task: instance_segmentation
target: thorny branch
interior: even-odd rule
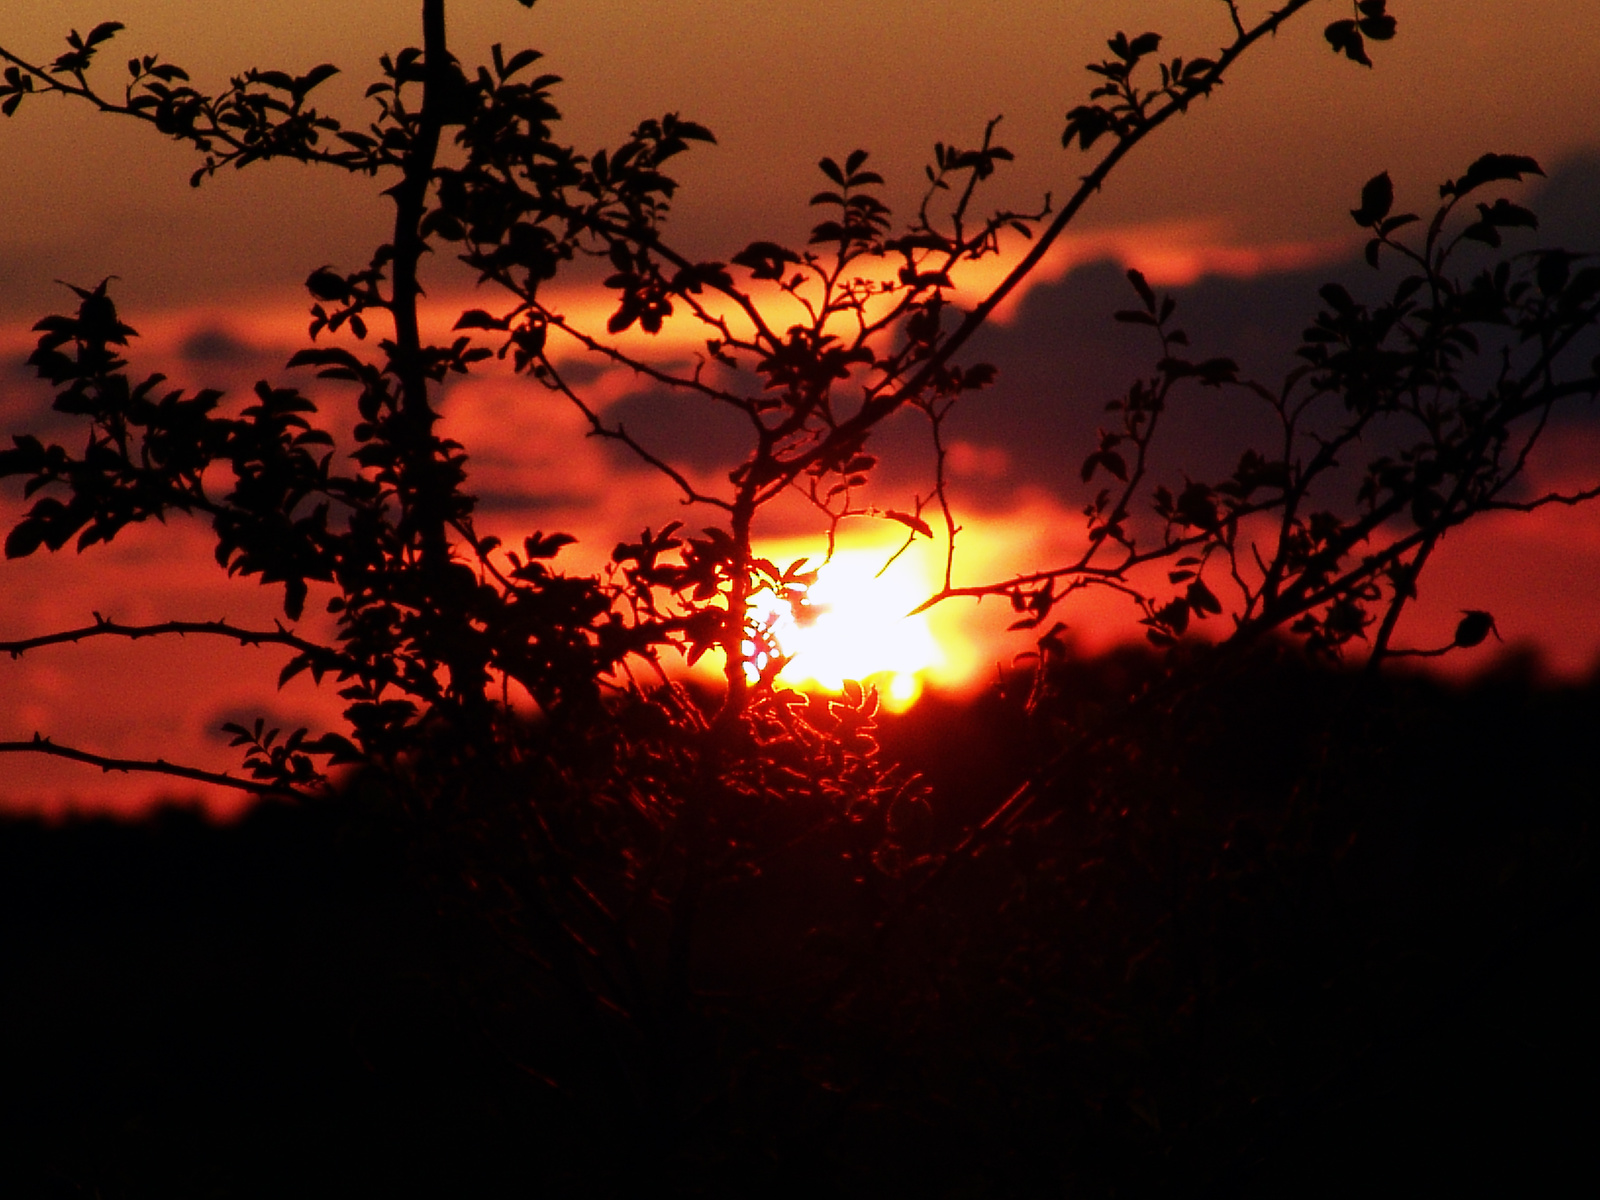
[[[130,625],[103,618],[97,614],[93,625],[22,639],[0,642],[0,653],[17,658],[29,651],[47,646],[74,643],[95,637],[110,636],[135,640],[166,635],[186,636],[192,634],[219,636],[249,646],[276,644],[290,647],[306,653],[329,669],[343,668],[355,673],[358,665],[338,650],[306,640],[281,627],[273,631],[253,630],[232,625],[225,621],[169,621],[140,625]]]
[[[151,773],[220,786],[266,798],[304,797],[308,794],[288,786],[245,779],[225,773],[214,772],[167,762],[162,759],[126,759],[102,755],[58,744],[36,733],[31,740],[0,742],[0,753],[35,753],[69,760],[97,767],[104,772]]]

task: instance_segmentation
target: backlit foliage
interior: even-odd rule
[[[1224,653],[1284,636],[1316,655],[1391,656],[1394,627],[1440,537],[1481,513],[1590,499],[1596,492],[1532,497],[1522,486],[1530,454],[1561,408],[1600,390],[1600,369],[1573,352],[1600,312],[1600,266],[1564,250],[1483,258],[1534,216],[1494,190],[1540,171],[1530,158],[1490,153],[1445,187],[1430,219],[1395,213],[1388,175],[1367,183],[1352,217],[1369,234],[1368,261],[1399,273],[1381,302],[1324,287],[1292,373],[1270,385],[1189,345],[1172,302],[1130,271],[1136,303],[1115,319],[1150,330],[1155,365],[1115,401],[1062,486],[1088,485],[1083,555],[983,585],[955,585],[958,522],[945,493],[943,421],[998,368],[962,359],[968,343],[1139,142],[1213,92],[1238,59],[1312,4],[1291,0],[1252,24],[1230,0],[1216,6],[1226,42],[1206,56],[1168,56],[1158,33],[1116,34],[1062,133],[1073,190],[1030,211],[984,211],[983,187],[1011,158],[991,121],[977,139],[936,145],[920,205],[897,225],[865,150],[822,159],[817,221],[805,246],[760,240],[709,262],[684,256],[669,240],[673,161],[713,134],[675,112],[642,121],[619,147],[585,156],[560,140],[556,83],[527,49],[466,69],[448,52],[444,0],[423,0],[423,44],[384,57],[368,123],[349,123],[313,106],[331,64],[301,75],[249,69],[216,96],[197,91],[182,69],[153,54],[106,64],[122,26],[100,24],[54,60],[35,62],[6,48],[0,110],[12,117],[54,94],[140,121],[196,150],[195,185],[225,168],[284,158],[367,176],[394,201],[394,234],[362,265],[312,271],[309,342],[286,367],[316,373],[357,420],[329,420],[293,381],[261,381],[250,398],[177,390],[130,367],[134,335],[104,283],[76,288],[77,310],[42,320],[32,364],[88,435],[81,451],[17,433],[0,462],[33,502],[4,543],[9,558],[110,542],[132,523],[183,516],[210,523],[219,569],[282,589],[284,625],[267,631],[204,622],[133,628],[107,621],[0,647],[16,654],[82,638],[202,634],[287,648],[281,680],[305,673],[340,690],[346,726],[315,734],[230,725],[245,777],[178,769],[158,759],[113,765],[310,798],[330,767],[352,767],[350,790],[416,822],[589,1028],[620,1044],[626,1085],[675,1105],[698,1085],[691,1061],[710,1014],[733,1002],[695,974],[707,911],[800,861],[855,900],[811,926],[828,950],[751,967],[760,984],[837,1014],[869,994],[877,952],[921,903],[1035,803],[1030,789],[958,829],[928,824],[924,787],[879,753],[870,688],[808,698],[775,683],[785,659],[761,614],[781,605],[803,615],[817,564],[768,562],[753,547],[775,505],[803,501],[830,539],[844,521],[876,520],[947,546],[944,586],[928,604],[987,594],[1009,597],[1019,627],[1039,631],[1041,682],[1061,651],[1059,618],[1084,589],[1114,588],[1158,647],[1187,654],[1194,626],[1212,621]],[[577,407],[590,427],[672,481],[691,510],[618,545],[598,577],[563,572],[564,532],[531,531],[516,547],[477,532],[464,447],[438,433],[440,385],[496,361]],[[573,345],[742,422],[744,457],[713,489],[608,418],[554,351]],[[1201,396],[1265,408],[1276,432],[1220,479],[1157,476],[1151,455],[1171,407]],[[939,466],[924,492],[882,511],[862,498],[878,462],[874,432],[906,411],[926,420]],[[418,330],[419,272],[428,252],[456,254],[496,298],[460,315],[450,341],[431,345]],[[614,305],[602,328],[588,328],[549,301],[549,283],[586,258],[605,262]],[[1396,30],[1384,0],[1362,0],[1325,30],[1332,49],[1359,64]],[[664,367],[636,347],[671,321],[697,323],[703,348],[689,368]],[[953,278],[1026,238],[1029,248],[988,295],[964,308]],[[719,692],[692,692],[668,670],[707,656],[724,664]],[[335,617],[338,637],[324,645],[297,631],[310,605]],[[0,749],[109,761],[41,737]],[[1467,612],[1454,643],[1469,648],[1490,635],[1492,616]],[[520,721],[501,700],[512,683],[535,700],[539,718]]]

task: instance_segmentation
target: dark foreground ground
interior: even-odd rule
[[[1600,687],[1542,690],[1514,671],[1462,691],[1412,681],[1387,689],[1355,737],[1318,761],[1301,723],[1330,685],[1290,672],[1220,705],[1218,721],[1139,776],[1159,799],[1091,827],[1068,815],[1021,850],[998,851],[952,915],[932,923],[962,947],[887,1009],[876,1069],[824,1079],[774,1069],[757,1088],[732,1054],[727,1095],[762,1108],[761,1120],[718,1109],[686,1115],[684,1146],[626,1130],[535,1078],[506,1047],[508,1029],[559,1043],[563,1031],[547,1012],[492,1013],[459,982],[481,971],[471,937],[445,925],[387,840],[333,815],[268,806],[223,829],[173,809],[146,823],[0,824],[0,1195],[67,1197],[692,1194],[1293,1196],[1586,1194],[1595,1188],[1600,1046],[1600,880],[1594,855],[1600,783]],[[1003,792],[1040,735],[1009,702],[992,696],[970,706],[933,702],[884,740],[926,769],[952,819]],[[1102,664],[1077,681],[1084,703],[1125,685],[1128,665]]]

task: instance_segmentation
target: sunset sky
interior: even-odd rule
[[[1392,0],[1400,37],[1374,48],[1371,72],[1334,56],[1320,34],[1349,4],[1328,0],[1251,54],[1216,96],[1136,152],[979,349],[1002,368],[1000,384],[957,424],[953,474],[972,534],[965,569],[988,579],[1047,560],[1082,528],[1059,478],[1074,480],[1097,411],[1149,358],[1108,316],[1127,299],[1119,268],[1134,264],[1175,292],[1197,342],[1279,371],[1327,276],[1361,278],[1350,211],[1366,178],[1388,169],[1404,206],[1426,209],[1438,186],[1486,150],[1536,156],[1551,178],[1520,195],[1544,214],[1546,241],[1600,250],[1600,0]],[[714,129],[719,141],[680,160],[674,236],[690,254],[726,259],[753,238],[804,242],[818,157],[869,148],[897,213],[913,208],[933,141],[974,144],[989,117],[1004,114],[999,139],[1017,155],[988,195],[990,207],[1035,208],[1046,191],[1063,196],[1092,159],[1059,146],[1064,111],[1083,100],[1111,32],[1161,31],[1165,56],[1214,54],[1230,30],[1219,0],[792,0],[541,0],[530,13],[511,0],[450,0],[453,49],[470,67],[496,42],[543,49],[566,119],[561,135],[585,151],[621,141],[639,118],[675,110]],[[32,321],[67,301],[56,279],[91,284],[113,274],[124,317],[142,332],[134,367],[233,390],[274,375],[304,336],[304,276],[324,262],[354,268],[386,237],[390,210],[370,182],[285,164],[228,173],[191,191],[192,154],[151,131],[39,97],[0,125],[0,412],[5,434],[28,429],[72,437],[24,366]],[[158,739],[167,755],[221,770],[234,761],[213,732],[220,722],[265,710],[293,723],[329,721],[338,703],[302,687],[274,694],[277,661],[267,651],[150,644],[53,649],[0,665],[0,741],[43,732],[103,753],[134,753]],[[115,18],[126,24],[102,70],[117,82],[127,55],[159,51],[211,90],[248,65],[300,70],[331,60],[346,71],[319,93],[324,106],[359,125],[378,54],[416,41],[417,3],[369,0],[224,4],[166,0],[8,0],[0,14],[0,45],[36,62],[59,54],[64,31]],[[487,525],[573,529],[593,563],[620,535],[676,517],[671,489],[583,437],[579,416],[494,375],[452,389],[445,406],[448,429],[472,451]],[[1415,643],[1438,642],[1463,607],[1491,609],[1509,642],[1537,645],[1557,673],[1583,673],[1600,653],[1600,513],[1563,512],[1492,524],[1446,543],[1408,630]],[[177,616],[270,623],[277,597],[217,578],[201,528],[137,529],[105,553],[0,563],[0,640],[88,622],[95,610],[133,622]],[[56,811],[69,804],[130,810],[166,786],[0,755],[0,805]],[[970,607],[938,613],[922,653],[932,682],[966,683],[1026,646],[997,638],[1004,614]],[[619,379],[603,401],[710,478],[727,469],[720,435]],[[1600,420],[1564,427],[1535,475],[1553,485],[1594,475]],[[432,310],[441,329],[469,298],[467,280],[446,270],[434,278]],[[1085,612],[1074,623],[1086,647],[1103,645],[1128,625]],[[897,600],[933,582],[932,566],[907,559]],[[565,293],[574,312],[591,302],[581,277]],[[0,497],[7,528],[20,506],[14,487]],[[888,482],[914,487],[918,459]]]

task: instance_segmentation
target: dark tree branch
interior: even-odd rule
[[[1151,133],[1179,113],[1187,111],[1188,101],[1172,99],[1123,133],[1075,191],[1021,261],[1006,276],[964,319],[905,385],[862,406],[862,410],[835,430],[835,437],[857,436],[927,388],[933,378],[990,318],[996,308],[1033,272],[1091,197],[1098,192],[1114,168]],[[1219,85],[1231,65],[1260,40],[1272,34],[1313,0],[1291,0],[1223,49],[1197,94],[1205,94]],[[829,450],[832,437],[795,464],[797,474]]]
[[[229,162],[240,168],[251,162],[280,158],[338,168],[355,173],[374,174],[379,166],[393,165],[370,151],[357,149],[329,151],[316,148],[309,140],[290,140],[280,146],[267,146],[242,139],[230,126],[224,110],[229,99],[239,99],[244,81],[233,80],[234,91],[217,98],[193,95],[205,119],[180,132],[164,128],[152,96],[134,97],[134,85],[130,83],[123,103],[108,99],[91,86],[84,71],[71,72],[76,83],[69,82],[56,73],[0,46],[0,59],[13,65],[26,76],[45,85],[36,95],[56,94],[80,99],[105,114],[132,118],[152,125],[178,140],[191,143],[202,152],[209,152],[215,143],[227,148],[219,159],[207,154],[206,165],[194,173],[193,183]],[[308,124],[322,120],[315,110],[295,111],[292,116]],[[329,131],[340,132],[336,121],[328,124]]]
[[[273,644],[286,646],[354,671],[358,668],[346,655],[332,648],[309,641],[281,628],[275,631],[252,630],[232,625],[222,620],[202,622],[176,620],[144,625],[127,625],[102,618],[98,617],[94,625],[10,641],[0,641],[0,651],[16,659],[31,650],[47,646],[78,642],[96,636],[114,636],[137,640],[148,637],[197,634],[219,636],[246,646]]]
[[[0,753],[37,753],[99,767],[103,772],[142,773],[157,774],[226,787],[264,797],[292,797],[305,798],[309,794],[293,788],[240,778],[226,773],[213,772],[171,763],[161,759],[148,760],[115,758],[60,745],[36,733],[31,741],[0,742]]]
[[[1445,656],[1460,648],[1453,642],[1445,646],[1428,649],[1407,648],[1386,650],[1383,657],[1387,659],[1410,658],[1437,658]]]
[[[1574,507],[1600,498],[1600,484],[1574,493],[1551,492],[1529,501],[1518,502],[1494,500],[1484,503],[1484,511],[1503,511],[1527,513],[1552,505]]]
[[[674,374],[605,343],[586,333],[558,314],[540,309],[550,327],[560,330],[579,343],[590,353],[604,357],[616,364],[670,388],[690,391],[721,402],[743,413],[751,412],[751,402],[745,398],[703,382],[697,375],[693,378]],[[543,356],[542,361],[547,368],[554,368],[548,356]]]
[[[589,424],[591,435],[617,442],[625,447],[642,461],[668,478],[684,493],[685,503],[700,503],[731,512],[734,506],[731,502],[699,491],[684,474],[641,444],[621,426],[609,426],[547,362],[546,373],[554,389],[562,394],[574,405]]]

